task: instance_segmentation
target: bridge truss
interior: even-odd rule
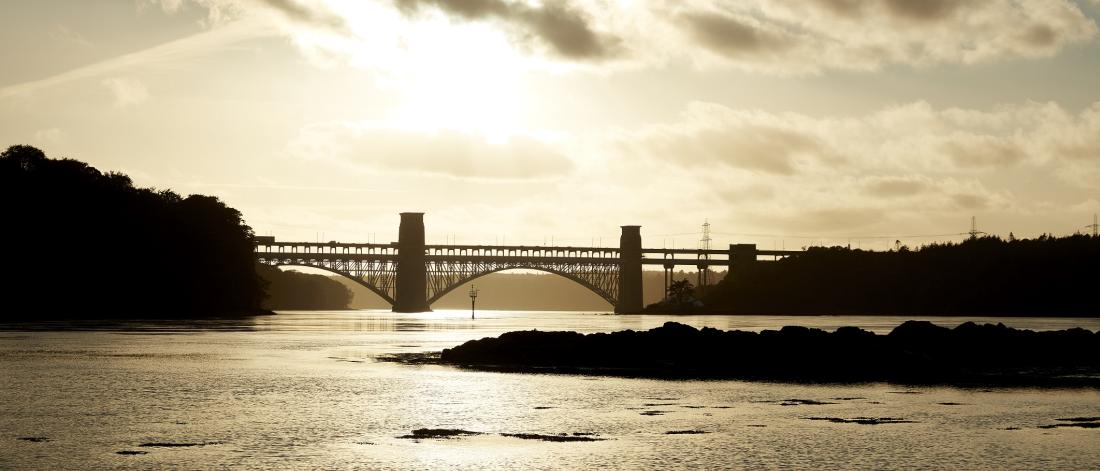
[[[272,266],[296,266],[316,268],[339,274],[350,279],[371,290],[392,305],[394,301],[396,288],[396,257],[379,256],[375,257],[351,256],[340,256],[344,254],[306,253],[270,253],[258,252],[257,259],[259,263]]]
[[[728,250],[658,249],[639,249],[634,254],[636,277],[633,282],[624,280],[625,259],[621,248],[525,246],[436,245],[420,245],[415,247],[416,252],[423,251],[423,258],[415,257],[415,266],[423,266],[423,271],[416,269],[420,282],[406,285],[417,291],[424,290],[416,308],[427,310],[430,305],[458,287],[487,274],[513,269],[534,270],[556,274],[580,284],[612,305],[619,312],[623,297],[636,296],[639,305],[641,301],[641,265],[661,265],[665,271],[665,286],[666,292],[674,267],[686,265],[694,266],[701,271],[717,266],[731,269],[735,264],[741,266],[755,262],[758,256],[786,257],[798,252],[758,250],[753,244],[731,245]],[[366,287],[397,308],[399,303],[397,292],[401,256],[399,243],[369,244],[282,242],[268,240],[255,245],[258,263],[274,266],[300,266],[317,268],[345,276]],[[630,283],[636,284],[633,289],[623,288]]]
[[[439,246],[427,248],[425,256],[426,298],[429,305],[455,289],[482,276],[500,271],[516,269],[543,271],[561,276],[580,284],[614,306],[619,295],[620,267],[617,251],[609,248],[533,247],[456,247]],[[398,259],[394,245],[364,244],[281,243],[273,246],[258,246],[256,252],[258,263],[273,266],[296,266],[317,268],[347,277],[376,293],[391,305],[395,303]]]
[[[614,306],[617,300],[619,284],[619,267],[618,260],[609,261],[547,258],[546,259],[532,258],[526,259],[511,259],[461,260],[428,260],[427,265],[428,290],[427,297],[430,305],[454,289],[484,275],[510,269],[522,269],[543,271],[559,275],[580,284]]]

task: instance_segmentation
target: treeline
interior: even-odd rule
[[[1100,283],[1100,238],[1081,234],[1063,237],[1043,236],[1033,239],[1003,239],[992,236],[972,238],[962,242],[933,244],[917,250],[902,249],[886,252],[876,252],[838,247],[813,247],[796,256],[773,262],[760,261],[751,266],[739,268],[704,294],[706,309],[733,313],[826,315],[833,314],[1090,316],[1100,315],[1096,290]]]
[[[27,146],[12,146],[0,155],[0,213],[3,219],[0,241],[6,252],[7,271],[0,318],[70,317],[144,317],[249,314],[260,312],[264,293],[263,280],[257,275],[252,242],[253,232],[242,220],[241,213],[211,196],[195,195],[184,197],[169,190],[137,188],[124,173],[104,173],[83,162],[69,159],[48,159],[41,150]]]
[[[326,275],[310,274],[293,271],[284,271],[270,266],[260,265],[258,269],[260,276],[268,282],[268,297],[263,304],[265,308],[275,310],[339,310],[348,308],[353,296],[352,292],[343,284]]]

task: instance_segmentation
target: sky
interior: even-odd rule
[[[713,248],[734,242],[789,249],[822,243],[876,249],[961,239],[974,217],[981,232],[1021,237],[1086,231],[1100,205],[1100,0],[5,0],[0,6],[0,146],[24,144],[130,175],[137,185],[216,196],[241,211],[256,233],[284,240],[395,241],[400,211],[425,212],[428,242],[588,245],[616,246],[620,225],[640,225],[646,247],[697,248],[703,221],[710,222]]]

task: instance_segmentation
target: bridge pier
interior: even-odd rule
[[[395,283],[395,291],[394,302],[392,311],[406,313],[431,311],[427,298],[427,282],[425,244],[425,231],[423,217],[423,213],[406,213],[400,213],[400,222],[397,246],[398,250]]]
[[[730,244],[729,247],[727,277],[731,275],[735,269],[744,269],[749,268],[757,263],[757,249],[756,244]]]
[[[620,260],[618,299],[614,311],[618,313],[637,313],[642,311],[643,307],[642,282],[642,246],[640,232],[640,226],[621,226],[620,248],[619,252]]]
[[[669,298],[669,291],[671,283],[674,281],[674,273],[675,265],[670,263],[663,264],[664,280],[664,285],[662,299],[663,301],[667,301]]]

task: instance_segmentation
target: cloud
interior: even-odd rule
[[[93,44],[78,32],[74,31],[64,25],[56,24],[50,30],[49,35],[52,40],[62,43],[68,46],[73,46],[84,49],[92,48]]]
[[[755,59],[773,58],[792,48],[798,40],[781,30],[767,27],[756,20],[709,13],[689,13],[682,16],[693,39],[705,47],[719,54],[730,57],[739,57]]]
[[[169,12],[176,12],[180,10],[183,5],[183,0],[149,0],[149,2],[160,6],[164,11]],[[139,9],[142,5],[144,4],[139,4]]]
[[[148,90],[142,82],[136,79],[128,78],[109,78],[100,82],[114,95],[114,107],[123,107],[140,104],[148,100],[149,96]]]
[[[1074,0],[791,0],[780,2],[765,0],[647,0],[610,2],[598,0],[393,0],[378,2],[344,2],[333,0],[189,0],[210,10],[212,17],[227,18],[226,12],[277,13],[276,23],[308,57],[326,65],[340,60],[355,66],[392,70],[417,50],[447,50],[457,35],[480,49],[465,54],[498,53],[493,42],[471,39],[490,31],[515,54],[534,61],[507,61],[512,67],[590,68],[594,65],[661,67],[686,59],[700,67],[729,67],[776,75],[813,74],[831,70],[874,71],[891,65],[928,66],[943,64],[971,64],[1052,56],[1070,46],[1094,41],[1100,28]],[[166,9],[179,9],[181,0],[161,0]]]
[[[844,184],[852,200],[834,200],[839,205],[865,206],[867,198],[900,201],[915,198],[928,202],[928,207],[973,210],[1010,205],[1011,196],[987,189],[981,183],[994,176],[1002,182],[1011,175],[1027,175],[1029,179],[1042,179],[1045,186],[1066,185],[1082,190],[1100,189],[1100,101],[1075,115],[1052,103],[1024,103],[986,111],[954,108],[937,109],[922,101],[888,108],[857,117],[813,117],[800,114],[739,110],[708,103],[693,103],[679,120],[619,133],[611,138],[613,146],[633,166],[645,161],[657,166],[646,172],[670,175],[681,172],[693,175],[698,184],[713,185],[718,192],[737,194],[722,185],[763,185],[785,195],[805,194],[797,198],[803,201],[827,201],[814,188]]]
[[[696,103],[690,106],[684,120],[678,123],[649,126],[640,131],[617,136],[618,145],[630,152],[688,167],[707,167],[721,166],[748,171],[778,175],[791,175],[817,165],[834,165],[841,160],[824,137],[814,129],[810,118],[792,114],[772,114],[754,111],[734,110],[717,104]]]
[[[981,0],[960,1],[956,0],[923,0],[919,1],[903,0],[884,0],[880,2],[887,13],[898,18],[921,22],[943,21],[950,18],[966,8],[968,3],[979,4]]]
[[[881,209],[868,207],[860,207],[846,207],[811,209],[798,215],[797,223],[799,227],[813,231],[852,231],[875,223],[885,218],[886,212]]]
[[[989,198],[984,195],[976,194],[956,194],[951,196],[952,200],[962,209],[967,210],[984,210],[990,205]]]
[[[295,0],[256,0],[270,8],[279,12],[294,21],[310,25],[341,31],[346,31],[347,26],[344,18],[327,9],[324,4],[312,3],[301,3]]]
[[[512,30],[521,38],[533,38],[548,46],[559,56],[573,60],[588,60],[605,58],[615,55],[619,39],[594,30],[585,12],[561,0],[548,1],[537,7],[521,2],[510,2],[503,0],[472,0],[458,1],[436,0],[396,0],[397,6],[404,12],[411,15],[426,7],[432,7],[466,20],[497,20]]]
[[[1056,107],[1049,107],[1038,130],[1030,135],[1024,135],[1023,140],[1033,140],[1028,144],[1038,152],[1047,153],[1057,175],[1064,181],[1076,187],[1096,190],[1100,190],[1100,102],[1096,102],[1075,116],[1065,112]]]
[[[688,166],[707,166],[720,165],[775,174],[789,175],[795,173],[798,157],[804,155],[816,155],[822,152],[821,143],[815,138],[788,127],[776,126],[770,123],[727,123],[714,125],[704,125],[685,129],[669,128],[654,131],[640,144],[646,152],[655,155],[667,155],[669,159]]]
[[[894,63],[921,66],[946,63],[969,64],[1017,58],[1048,57],[1073,44],[1088,42],[1097,36],[1098,26],[1071,0],[793,0],[789,1],[745,0],[738,2],[714,0],[657,0],[611,3],[579,0],[543,2],[542,7],[532,7],[528,2],[500,0],[395,0],[398,8],[410,15],[428,7],[467,21],[492,20],[504,26],[522,41],[532,37],[547,45],[563,60],[583,60],[607,57],[660,64],[683,57],[694,58],[698,64],[728,66],[775,74],[817,73],[826,70],[875,70]]]
[[[81,80],[102,77],[122,72],[153,66],[166,66],[175,61],[208,53],[245,40],[272,34],[270,29],[258,23],[249,21],[237,21],[230,24],[149,48],[123,55],[40,79],[7,86],[0,88],[0,99],[29,94],[39,90]]]
[[[409,172],[442,175],[460,178],[495,179],[542,179],[559,177],[572,172],[573,163],[550,145],[532,137],[516,136],[497,142],[478,134],[453,130],[422,131],[374,126],[368,124],[335,122],[311,125],[303,129],[292,145],[293,155],[306,160],[325,160],[370,171],[383,172]]]
[[[929,178],[916,175],[908,175],[906,176],[893,176],[871,177],[863,182],[863,190],[867,195],[875,197],[884,197],[888,198],[913,196],[922,194],[932,189],[933,185]]]
[[[674,194],[685,215],[712,218],[712,222],[786,233],[818,234],[929,233],[928,227],[958,223],[960,233],[972,215],[1003,215],[1004,220],[1053,212],[1043,207],[1056,195],[1088,195],[1100,190],[1100,102],[1074,113],[1052,103],[1026,102],[984,110],[934,107],[920,101],[853,116],[814,117],[803,114],[740,110],[709,103],[692,103],[679,119],[615,133],[605,151],[615,159],[605,166],[622,174],[583,173],[622,191],[629,191],[632,183],[659,175],[664,195]],[[724,219],[714,218],[714,208],[722,208]]]
[[[965,210],[970,211],[986,209],[996,205],[1010,206],[1010,196],[992,191],[976,179],[960,180],[953,177],[938,176],[934,178],[928,175],[910,174],[906,175],[886,175],[862,177],[854,187],[861,189],[860,193],[890,206],[898,203],[911,205],[915,203],[930,210]]]
[[[1025,150],[1021,149],[1013,136],[994,136],[977,134],[960,133],[942,138],[941,140],[940,149],[957,167],[962,168],[1006,167],[1024,161],[1027,157]]]
[[[36,131],[33,135],[33,142],[41,145],[61,143],[67,138],[67,134],[59,128],[48,128]]]
[[[246,10],[252,0],[146,0],[144,3],[138,0],[135,5],[140,12],[150,4],[158,6],[166,13],[176,13],[184,10],[192,4],[207,11],[206,19],[199,20],[198,24],[204,27],[214,27],[221,26],[240,17],[242,12]]]
[[[702,1],[678,2],[669,7],[674,16],[686,20],[679,23],[685,39],[710,53],[710,62],[772,73],[814,73],[829,69],[874,70],[890,64],[926,65],[947,63],[968,64],[1019,58],[1048,57],[1070,45],[1095,39],[1098,29],[1096,23],[1081,11],[1077,4],[1069,0],[920,0],[795,0],[784,2],[748,0],[737,3]]]

